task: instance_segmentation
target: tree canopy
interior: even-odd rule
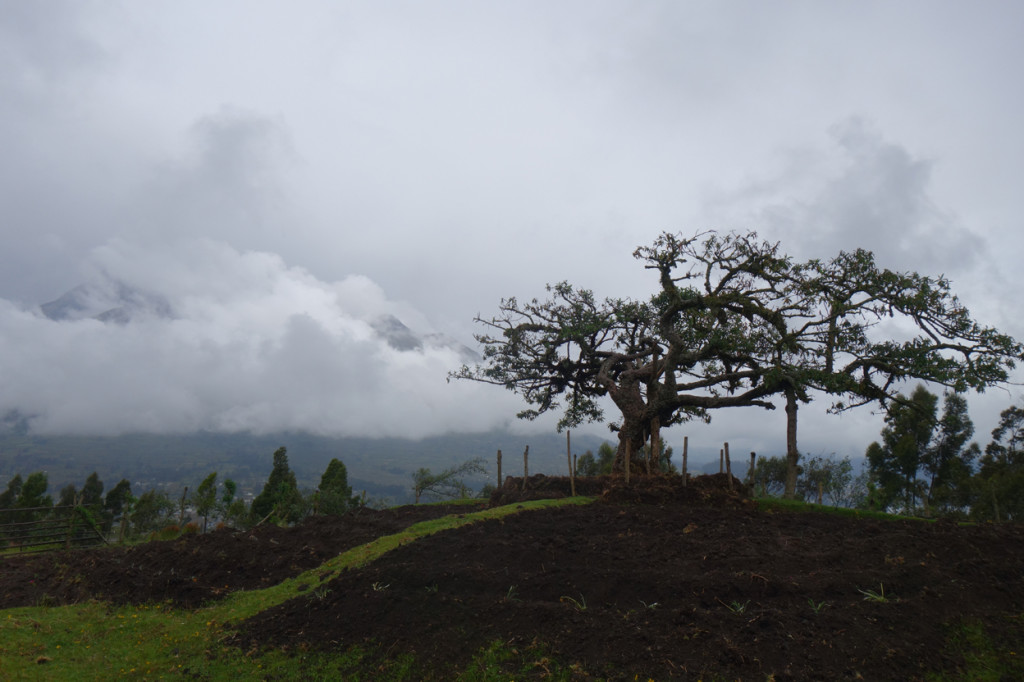
[[[476,318],[487,330],[475,338],[484,346],[482,363],[455,371],[449,376],[500,385],[521,395],[528,407],[517,415],[530,420],[545,412],[560,410],[559,429],[603,419],[606,400],[614,404],[622,418],[611,426],[620,435],[615,467],[622,470],[627,458],[638,458],[646,441],[659,441],[661,428],[696,418],[706,420],[717,408],[755,406],[773,410],[776,398],[784,400],[787,418],[787,495],[795,492],[797,458],[797,409],[817,392],[831,396],[833,412],[865,404],[898,400],[901,382],[918,378],[960,391],[983,388],[1005,381],[1023,349],[1014,339],[975,322],[951,291],[949,280],[879,268],[868,250],[844,252],[829,260],[796,261],[780,252],[779,244],[760,240],[755,233],[723,235],[713,231],[687,236],[663,232],[652,245],[639,247],[632,255],[658,276],[656,290],[646,301],[610,298],[599,302],[591,291],[564,282],[548,286],[548,300],[502,299],[497,316]],[[872,333],[872,328],[885,322],[884,333]]]

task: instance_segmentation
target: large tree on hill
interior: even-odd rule
[[[779,244],[758,240],[756,233],[721,235],[711,232],[688,237],[664,233],[652,245],[638,248],[633,256],[658,273],[658,288],[649,300],[609,299],[599,303],[591,292],[562,283],[549,288],[550,299],[523,303],[514,298],[501,300],[499,316],[476,319],[490,330],[476,337],[484,346],[483,362],[475,367],[464,366],[450,376],[496,384],[521,394],[530,407],[518,415],[527,419],[564,406],[559,428],[602,419],[601,401],[607,396],[621,413],[616,469],[622,470],[628,452],[636,456],[648,438],[658,442],[660,428],[694,418],[709,419],[712,409],[755,405],[772,410],[778,397],[784,401],[787,420],[787,496],[795,494],[797,466],[797,415],[799,403],[811,401],[815,392],[832,395],[834,412],[869,403],[897,400],[901,381],[922,378],[960,391],[1003,382],[1023,351],[1019,343],[993,329],[979,326],[951,293],[948,280],[877,268],[870,251],[843,252],[831,260],[798,262],[780,253]],[[904,339],[872,338],[872,327],[892,317]]]

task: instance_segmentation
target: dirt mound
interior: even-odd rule
[[[678,474],[632,476],[628,485],[623,475],[608,475],[593,477],[576,477],[575,482],[576,495],[597,496],[604,502],[615,503],[668,504],[682,504],[740,508],[749,505],[749,489],[739,480],[726,474],[704,475],[684,478]],[[568,497],[573,493],[569,477],[552,477],[538,474],[527,478],[525,486],[522,477],[507,477],[502,487],[494,490],[489,501],[492,507],[530,500]]]
[[[0,562],[0,608],[74,603],[94,598],[120,603],[170,602],[189,609],[237,590],[270,586],[315,567],[343,551],[399,531],[419,521],[476,510],[463,505],[423,505],[381,510],[362,508],[339,517],[328,516],[312,517],[292,528],[261,526],[248,531],[218,530],[202,535],[186,535],[176,540],[151,542],[136,546],[57,552],[33,555],[5,555]]]
[[[609,503],[634,503],[664,505],[668,504],[739,508],[752,508],[753,504],[749,499],[749,489],[739,480],[726,474],[714,474],[687,478],[684,482],[682,475],[661,475],[640,477],[633,480],[627,485],[622,477],[612,477],[601,496],[601,501]]]
[[[955,675],[964,663],[947,643],[951,627],[963,622],[984,624],[997,639],[1011,630],[1020,643],[1019,616],[1024,610],[1024,530],[1017,526],[973,527],[906,521],[866,521],[821,514],[766,513],[726,507],[606,504],[527,512],[450,531],[402,547],[365,568],[346,572],[315,594],[297,598],[241,624],[236,642],[245,648],[263,646],[343,650],[352,645],[377,647],[391,659],[405,651],[425,664],[421,676],[448,680],[478,649],[498,640],[533,663],[532,678],[544,678],[552,658],[573,669],[574,679],[712,679],[775,680],[921,679],[939,668]],[[510,679],[525,677],[519,668],[508,668]]]
[[[1015,679],[1024,679],[1024,665],[1014,653],[1024,641],[1024,527],[1014,524],[971,526],[913,521],[878,521],[815,513],[772,513],[749,509],[742,488],[722,475],[681,482],[668,478],[625,485],[613,479],[602,482],[602,502],[584,506],[531,511],[440,533],[398,548],[364,568],[347,571],[326,585],[239,624],[234,639],[242,647],[344,650],[357,644],[382,661],[413,653],[422,667],[407,678],[451,679],[479,648],[498,641],[517,654],[506,664],[509,679],[544,679],[555,660],[576,679],[919,680],[940,669],[949,678],[967,678],[964,657],[951,641],[966,634],[991,641]],[[187,609],[232,591],[275,584],[351,547],[430,518],[473,510],[463,506],[420,506],[312,519],[295,528],[262,527],[245,533],[226,531],[131,547],[3,558],[0,562],[0,607],[68,603],[91,598],[126,604],[167,600]]]
[[[569,477],[559,477],[536,474],[527,478],[525,485],[522,477],[507,476],[501,487],[493,491],[490,500],[491,507],[538,499],[558,499],[572,496],[572,483]],[[575,494],[583,496],[598,496],[607,488],[613,476],[597,476],[595,477],[575,477]]]

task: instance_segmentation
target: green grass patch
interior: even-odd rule
[[[594,498],[577,497],[558,500],[536,500],[414,524],[403,531],[350,550],[301,575],[269,588],[232,594],[228,599],[194,611],[177,610],[165,605],[151,605],[116,607],[98,601],[69,606],[16,608],[0,611],[0,680],[72,680],[76,682],[116,679],[172,679],[181,677],[214,681],[263,680],[409,680],[420,679],[412,660],[404,657],[382,659],[356,647],[342,653],[258,651],[244,652],[227,643],[232,631],[225,627],[301,594],[313,594],[318,587],[346,569],[361,567],[397,547],[434,533],[529,510],[588,503]],[[485,654],[474,676],[490,670]],[[466,678],[476,680],[500,679],[479,676]]]
[[[938,673],[928,676],[929,682],[952,682],[956,680],[971,680],[977,682],[998,682],[1002,680],[1024,679],[1024,615],[1007,619],[998,630],[998,634],[994,637],[991,629],[993,624],[976,621],[966,621],[953,628],[947,642],[948,653],[963,660],[962,667],[950,672]]]
[[[820,505],[803,501],[772,497],[760,497],[754,499],[759,510],[770,512],[781,511],[797,513],[816,512],[851,518],[884,520],[888,521],[901,520],[934,521],[934,519],[925,519],[917,517],[867,510],[854,509],[829,505]]]

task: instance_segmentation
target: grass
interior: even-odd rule
[[[925,519],[904,515],[891,514],[883,512],[832,506],[824,504],[820,505],[799,500],[791,500],[774,497],[760,497],[755,499],[758,509],[762,511],[808,512],[824,513],[842,517],[896,521],[910,520],[927,521],[934,519]]]
[[[953,682],[957,680],[972,680],[978,682],[998,682],[1002,680],[1024,679],[1024,652],[1017,651],[1013,645],[995,641],[985,623],[978,621],[967,621],[950,628],[950,634],[947,640],[947,651],[962,660],[962,665],[954,671],[932,674],[927,677],[928,682]],[[1010,633],[1009,639],[1020,644],[1024,639],[1024,615],[1011,619],[1001,631]]]
[[[72,680],[79,682],[117,678],[138,679],[172,679],[180,677],[229,681],[265,679],[298,680],[412,680],[421,677],[410,659],[391,656],[382,661],[374,652],[356,648],[339,653],[256,651],[244,652],[226,642],[231,633],[225,627],[304,593],[316,595],[326,583],[343,570],[359,567],[406,543],[443,530],[533,509],[588,503],[593,499],[577,497],[559,500],[537,500],[418,523],[400,532],[352,549],[303,574],[266,589],[237,592],[222,601],[194,611],[180,610],[159,604],[117,607],[98,602],[58,607],[27,607],[0,611],[0,680]],[[473,680],[509,679],[505,676],[485,677],[479,670]]]
[[[880,583],[878,592],[870,589],[857,591],[864,595],[864,600],[876,603],[888,603],[891,599],[885,595],[884,585]]]

